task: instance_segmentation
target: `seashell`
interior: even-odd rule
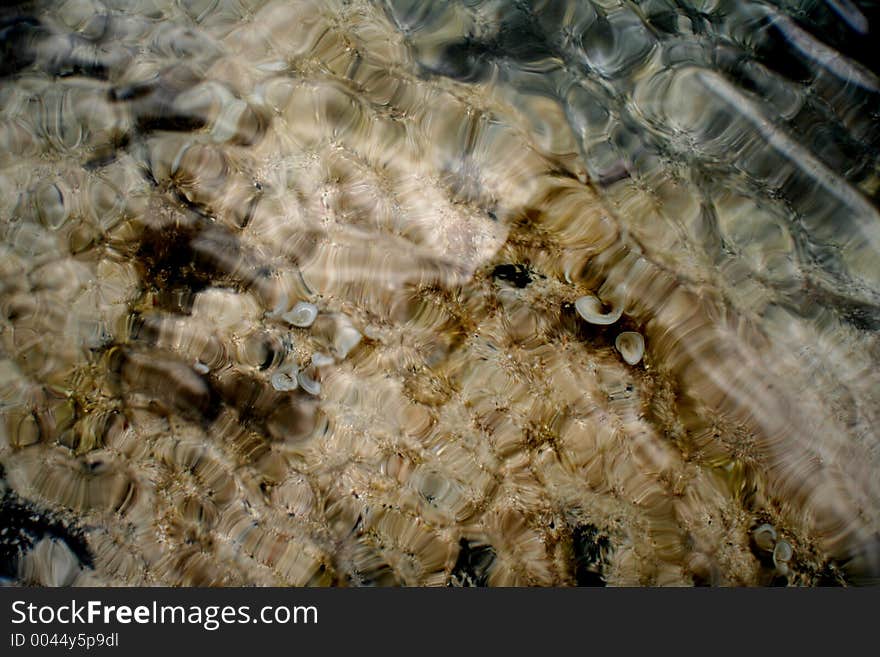
[[[773,551],[777,537],[776,529],[771,525],[766,523],[758,527],[752,532],[752,536],[756,544],[759,548],[768,552]]]
[[[338,356],[343,359],[348,355],[353,348],[359,344],[362,336],[357,330],[352,327],[343,327],[336,336],[334,340],[334,346]]]
[[[787,569],[787,564],[791,559],[793,555],[793,550],[790,544],[787,541],[781,540],[777,542],[773,551],[773,560],[774,564],[778,570]]]
[[[313,304],[305,302],[297,302],[291,310],[282,315],[283,319],[294,326],[304,328],[311,326],[314,322],[318,313],[318,308]]]
[[[298,387],[299,371],[294,365],[285,369],[277,371],[270,377],[270,383],[275,390],[283,392],[293,391]]]
[[[336,357],[341,360],[345,358],[360,342],[362,338],[362,334],[352,325],[350,319],[344,315],[337,321],[337,328],[333,340],[333,349]]]
[[[578,313],[583,319],[592,324],[601,325],[609,325],[614,323],[622,317],[623,309],[623,304],[615,302],[611,306],[611,310],[607,312],[603,312],[603,303],[595,295],[586,295],[576,300],[575,307]]]
[[[314,396],[319,395],[321,390],[321,383],[309,377],[304,371],[300,371],[297,376],[297,379],[301,388],[308,393]]]
[[[615,340],[615,347],[626,362],[630,365],[635,365],[640,362],[644,354],[645,343],[642,335],[637,332],[628,331],[619,334]]]

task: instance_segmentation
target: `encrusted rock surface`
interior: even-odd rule
[[[205,585],[735,585],[864,583],[880,577],[880,344],[880,219],[877,212],[878,83],[857,15],[838,16],[822,3],[690,2],[464,2],[73,0],[4,17],[0,101],[0,353],[1,577],[24,584]],[[629,365],[614,342],[628,330],[644,337],[644,355]],[[604,317],[622,311],[610,325],[585,321],[579,301]]]

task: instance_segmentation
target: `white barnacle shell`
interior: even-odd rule
[[[297,376],[297,379],[300,387],[309,394],[315,396],[319,395],[321,390],[321,384],[317,381],[309,376],[304,371],[300,371]]]
[[[291,310],[282,315],[283,319],[294,326],[304,328],[311,326],[314,322],[318,313],[318,308],[313,304],[301,301],[295,304]]]
[[[615,341],[615,346],[622,357],[629,365],[635,365],[641,360],[644,354],[645,344],[643,336],[639,332],[626,331],[618,335]]]
[[[337,325],[337,329],[333,341],[333,350],[337,358],[341,360],[346,358],[349,353],[359,344],[363,336],[352,324],[350,319],[346,316],[342,316]]]
[[[765,523],[756,528],[753,532],[752,535],[756,545],[763,550],[769,552],[773,550],[777,539],[777,533],[775,529],[771,524]]]
[[[612,310],[605,312],[603,308],[603,304],[597,296],[593,295],[586,295],[577,299],[575,303],[575,307],[579,315],[588,322],[597,325],[609,325],[614,323],[622,316],[623,310],[623,304],[618,302],[610,304]]]
[[[781,540],[777,542],[773,551],[773,561],[777,569],[784,570],[782,566],[786,565],[791,559],[793,555],[793,550],[790,544],[786,540]]]
[[[336,352],[339,357],[344,359],[350,352],[360,341],[362,336],[359,331],[352,327],[344,327],[336,334],[334,341],[334,347]]]
[[[276,371],[270,378],[270,383],[275,390],[283,392],[292,391],[298,387],[298,369],[294,366]]]

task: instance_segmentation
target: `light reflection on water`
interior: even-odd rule
[[[74,0],[3,10],[0,97],[0,461],[8,538],[0,539],[1,576],[29,583],[299,585],[839,584],[872,581],[880,572],[878,345],[878,63],[870,45],[878,12],[869,2],[474,1],[207,2]]]

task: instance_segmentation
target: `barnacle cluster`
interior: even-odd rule
[[[633,0],[437,0],[70,0],[3,14],[0,95],[0,509],[0,576],[24,584],[225,585],[633,585],[861,583],[880,577],[880,319],[878,78],[868,50],[869,18],[851,3]]]

